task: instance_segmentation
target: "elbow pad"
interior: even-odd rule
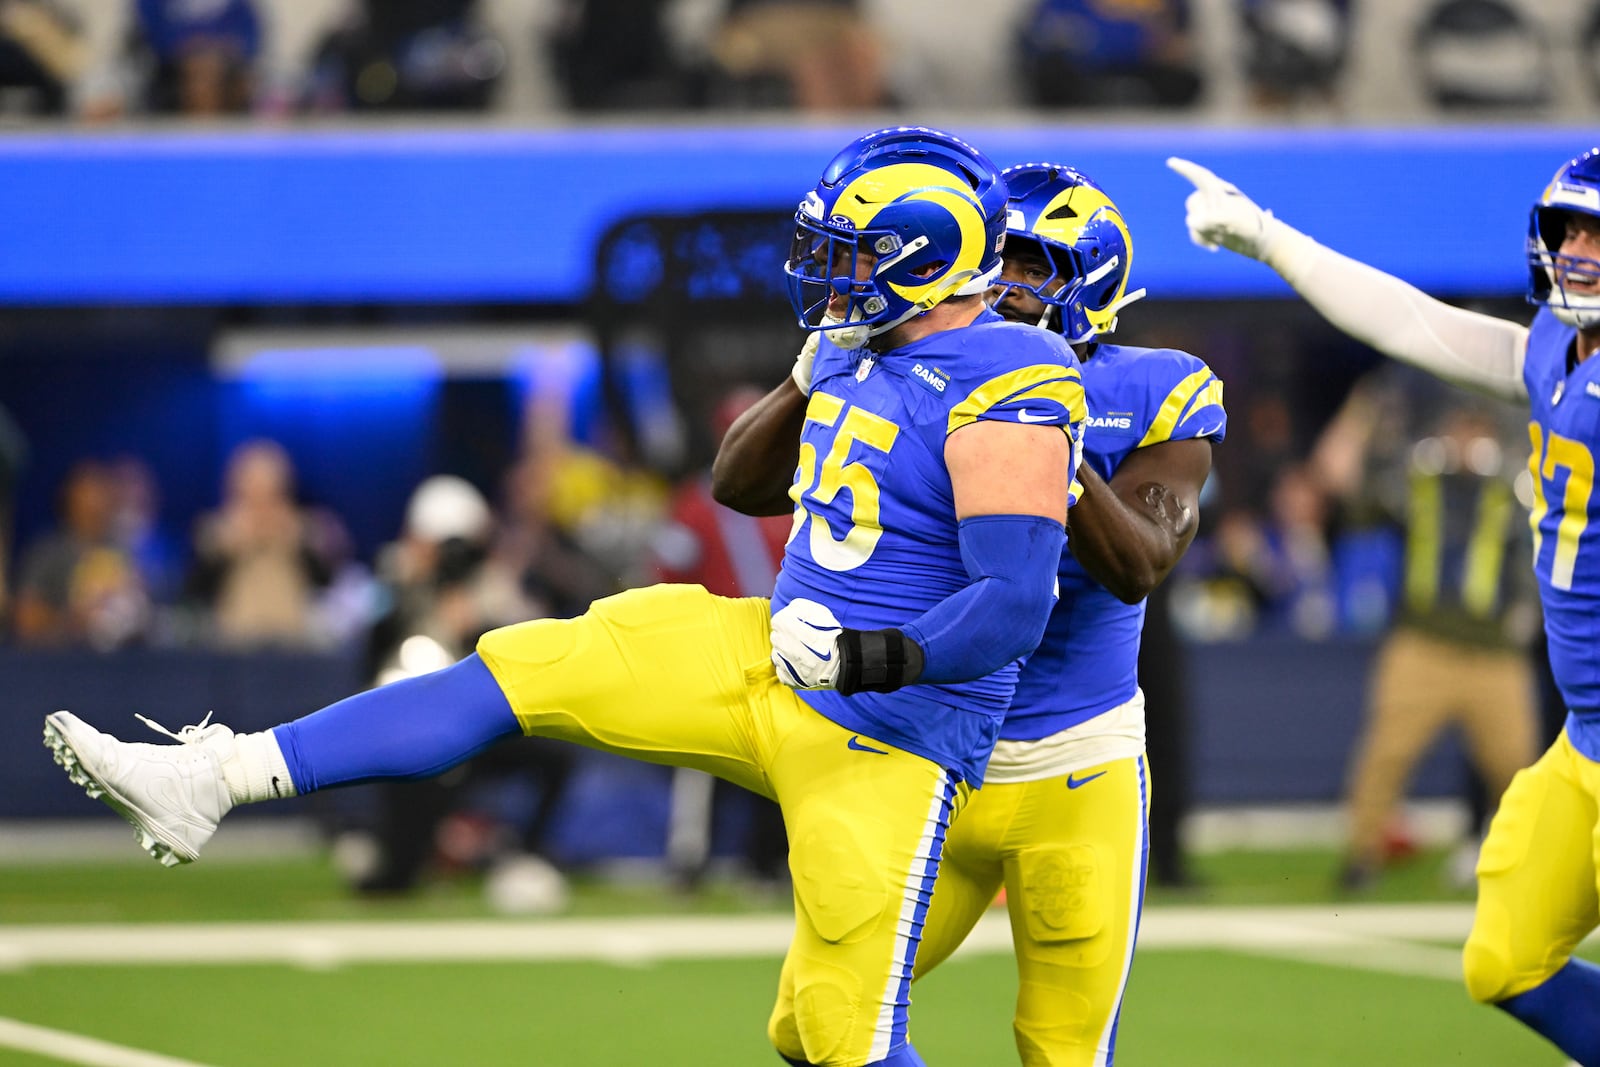
[[[1032,515],[980,515],[960,521],[958,537],[962,556],[972,583],[903,627],[903,636],[916,644],[923,656],[920,683],[950,683],[968,681],[990,674],[1031,651],[1039,643],[1056,600],[1056,577],[1065,540],[1065,529],[1060,521]]]

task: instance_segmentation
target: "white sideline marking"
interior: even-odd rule
[[[781,957],[793,930],[791,916],[763,916],[676,917],[510,921],[497,920],[256,923],[22,925],[0,927],[0,970],[40,965],[275,963],[322,969],[357,963],[504,960],[531,961],[585,960],[637,965],[672,959]],[[1470,928],[1470,905],[1328,905],[1299,907],[1177,907],[1148,909],[1140,931],[1140,950],[1208,948],[1305,959],[1440,977],[1453,950],[1416,943],[1429,940],[1461,944]],[[961,952],[1010,952],[1011,935],[1004,913],[994,909],[983,918]]]
[[[117,1045],[78,1035],[28,1024],[0,1016],[0,1048],[9,1048],[87,1067],[204,1067],[197,1063]]]

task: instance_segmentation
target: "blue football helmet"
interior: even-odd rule
[[[837,154],[797,209],[795,239],[785,268],[791,302],[803,329],[827,329],[829,338],[842,347],[857,347],[951,297],[984,293],[999,273],[1005,232],[1006,189],[997,167],[973,147],[947,133],[920,127],[895,127],[866,134]],[[844,329],[821,321],[832,303],[832,318],[846,323]],[[863,254],[871,258],[871,267],[856,267]]]
[[[1055,270],[1051,277],[1036,286],[1004,281],[990,300],[997,305],[1013,287],[1029,290],[1046,305],[1045,313],[1038,325],[1060,331],[1070,343],[1084,343],[1115,330],[1118,311],[1147,294],[1145,289],[1127,292],[1132,250],[1131,236],[1117,206],[1095,182],[1069,166],[1047,163],[1029,163],[1007,168],[1002,174],[1009,190],[1007,239],[1014,249],[1026,241],[1039,249]]]
[[[1567,292],[1563,280],[1567,275],[1576,273],[1600,278],[1600,260],[1561,254],[1559,250],[1565,238],[1567,213],[1576,212],[1600,218],[1600,148],[1593,148],[1561,166],[1531,211],[1526,247],[1530,271],[1528,298],[1529,302],[1548,306],[1563,323],[1584,329],[1600,326],[1600,297]]]

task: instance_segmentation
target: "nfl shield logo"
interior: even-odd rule
[[[1552,406],[1558,404],[1564,393],[1565,384],[1564,380],[1558,382],[1555,387],[1551,400]]]

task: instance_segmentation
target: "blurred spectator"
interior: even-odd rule
[[[481,23],[477,0],[360,0],[343,25],[323,41],[314,60],[313,90],[309,106],[314,111],[432,110],[475,111],[486,109],[506,68],[506,47]]]
[[[409,499],[402,538],[382,550],[378,573],[387,596],[388,609],[373,629],[369,647],[369,672],[376,685],[446,667],[470,653],[486,630],[537,616],[518,592],[516,577],[488,555],[496,524],[486,499],[469,482],[455,476],[436,476],[420,484]],[[565,879],[545,855],[545,841],[575,763],[572,746],[540,738],[494,747],[440,779],[382,785],[378,793],[380,809],[375,836],[364,847],[372,851],[358,872],[357,889],[367,893],[410,891],[433,854],[441,826],[472,789],[488,781],[513,779],[534,785],[539,796],[532,816],[524,820],[514,843],[493,842],[486,891],[497,910],[533,912],[557,911],[566,901]]]
[[[620,587],[615,569],[582,547],[555,513],[555,458],[540,454],[523,459],[507,476],[507,523],[494,548],[497,559],[516,573],[521,593],[528,598],[537,617],[572,618],[583,613],[594,599],[616,592]]]
[[[61,487],[58,502],[59,527],[29,546],[21,564],[14,614],[15,633],[20,642],[39,645],[86,644],[103,650],[119,647],[141,640],[149,620],[150,607],[145,585],[132,558],[114,537],[115,491],[112,478],[104,463],[84,460],[72,468]]]
[[[718,102],[762,106],[785,106],[812,113],[883,108],[890,103],[886,86],[881,39],[856,0],[729,0],[724,20],[711,48],[721,83]]]
[[[697,102],[699,91],[695,75],[677,57],[664,23],[664,0],[561,0],[558,20],[543,46],[548,50],[555,75],[568,105],[577,111],[650,110],[687,107]]]
[[[276,645],[301,646],[319,643],[311,612],[318,590],[328,586],[349,542],[340,522],[328,512],[300,507],[295,498],[294,471],[288,454],[276,442],[257,440],[240,445],[230,457],[225,475],[222,501],[217,511],[201,517],[197,529],[194,566],[189,577],[189,592],[210,610],[212,638],[221,645],[242,648]]]
[[[1422,18],[1415,35],[1416,66],[1421,75],[1425,94],[1436,106],[1448,109],[1530,108],[1549,104],[1553,87],[1550,78],[1550,45],[1537,25],[1506,0],[1441,0]]]
[[[1209,630],[1217,636],[1239,636],[1253,629],[1292,633],[1311,639],[1327,637],[1336,627],[1334,584],[1328,534],[1328,504],[1311,473],[1299,463],[1281,469],[1271,491],[1269,512],[1265,519],[1247,510],[1235,509],[1223,513],[1204,555],[1210,555],[1207,596],[1212,602],[1202,609],[1192,604],[1184,609],[1186,628],[1203,633]]]
[[[17,114],[32,116],[60,115],[66,111],[72,84],[83,74],[88,59],[77,25],[50,0],[0,0],[0,115]]]
[[[1348,53],[1350,37],[1351,0],[1244,0],[1242,13],[1246,42],[1246,72],[1255,106],[1263,110],[1280,111],[1303,102],[1330,104]]]
[[[730,597],[770,597],[793,521],[790,515],[751,517],[722,506],[713,499],[708,470],[686,478],[675,492],[669,513],[652,545],[657,581],[701,584],[714,595]],[[672,804],[667,845],[667,861],[678,881],[689,886],[702,880],[710,860],[714,800],[720,792],[746,805],[749,819],[739,853],[747,873],[766,885],[780,882],[787,876],[787,843],[781,812],[776,803],[740,790],[728,790],[703,772],[679,768],[673,774]],[[713,409],[712,441],[719,441],[738,416],[764,394],[758,388],[747,386],[734,389]]]
[[[1197,102],[1201,89],[1188,0],[1036,0],[1017,26],[1016,45],[1024,99],[1033,106],[1069,108],[1104,107],[1187,107]]]
[[[113,459],[107,467],[113,490],[112,535],[134,561],[145,582],[152,599],[156,604],[171,604],[181,597],[187,551],[167,536],[159,521],[160,490],[154,473],[148,464],[136,456],[122,455]]]
[[[261,25],[253,0],[136,0],[137,20],[132,29],[132,52],[143,108],[151,113],[214,116],[246,113],[251,109],[256,65],[261,53]]]
[[[1356,513],[1381,514],[1404,529],[1405,543],[1397,618],[1374,663],[1366,721],[1351,764],[1347,793],[1349,836],[1340,882],[1344,890],[1366,890],[1377,878],[1389,846],[1387,833],[1410,775],[1446,726],[1457,725],[1493,806],[1515,772],[1533,762],[1538,740],[1535,679],[1527,649],[1538,623],[1526,525],[1514,491],[1521,466],[1510,458],[1520,449],[1518,426],[1488,401],[1463,400],[1455,393],[1437,416],[1441,386],[1418,387],[1416,372],[1389,372],[1356,388],[1318,446],[1316,460],[1323,482],[1344,497]],[[1432,424],[1428,436],[1397,434],[1384,410],[1408,413],[1414,426]],[[1468,850],[1474,854],[1478,827]]]

